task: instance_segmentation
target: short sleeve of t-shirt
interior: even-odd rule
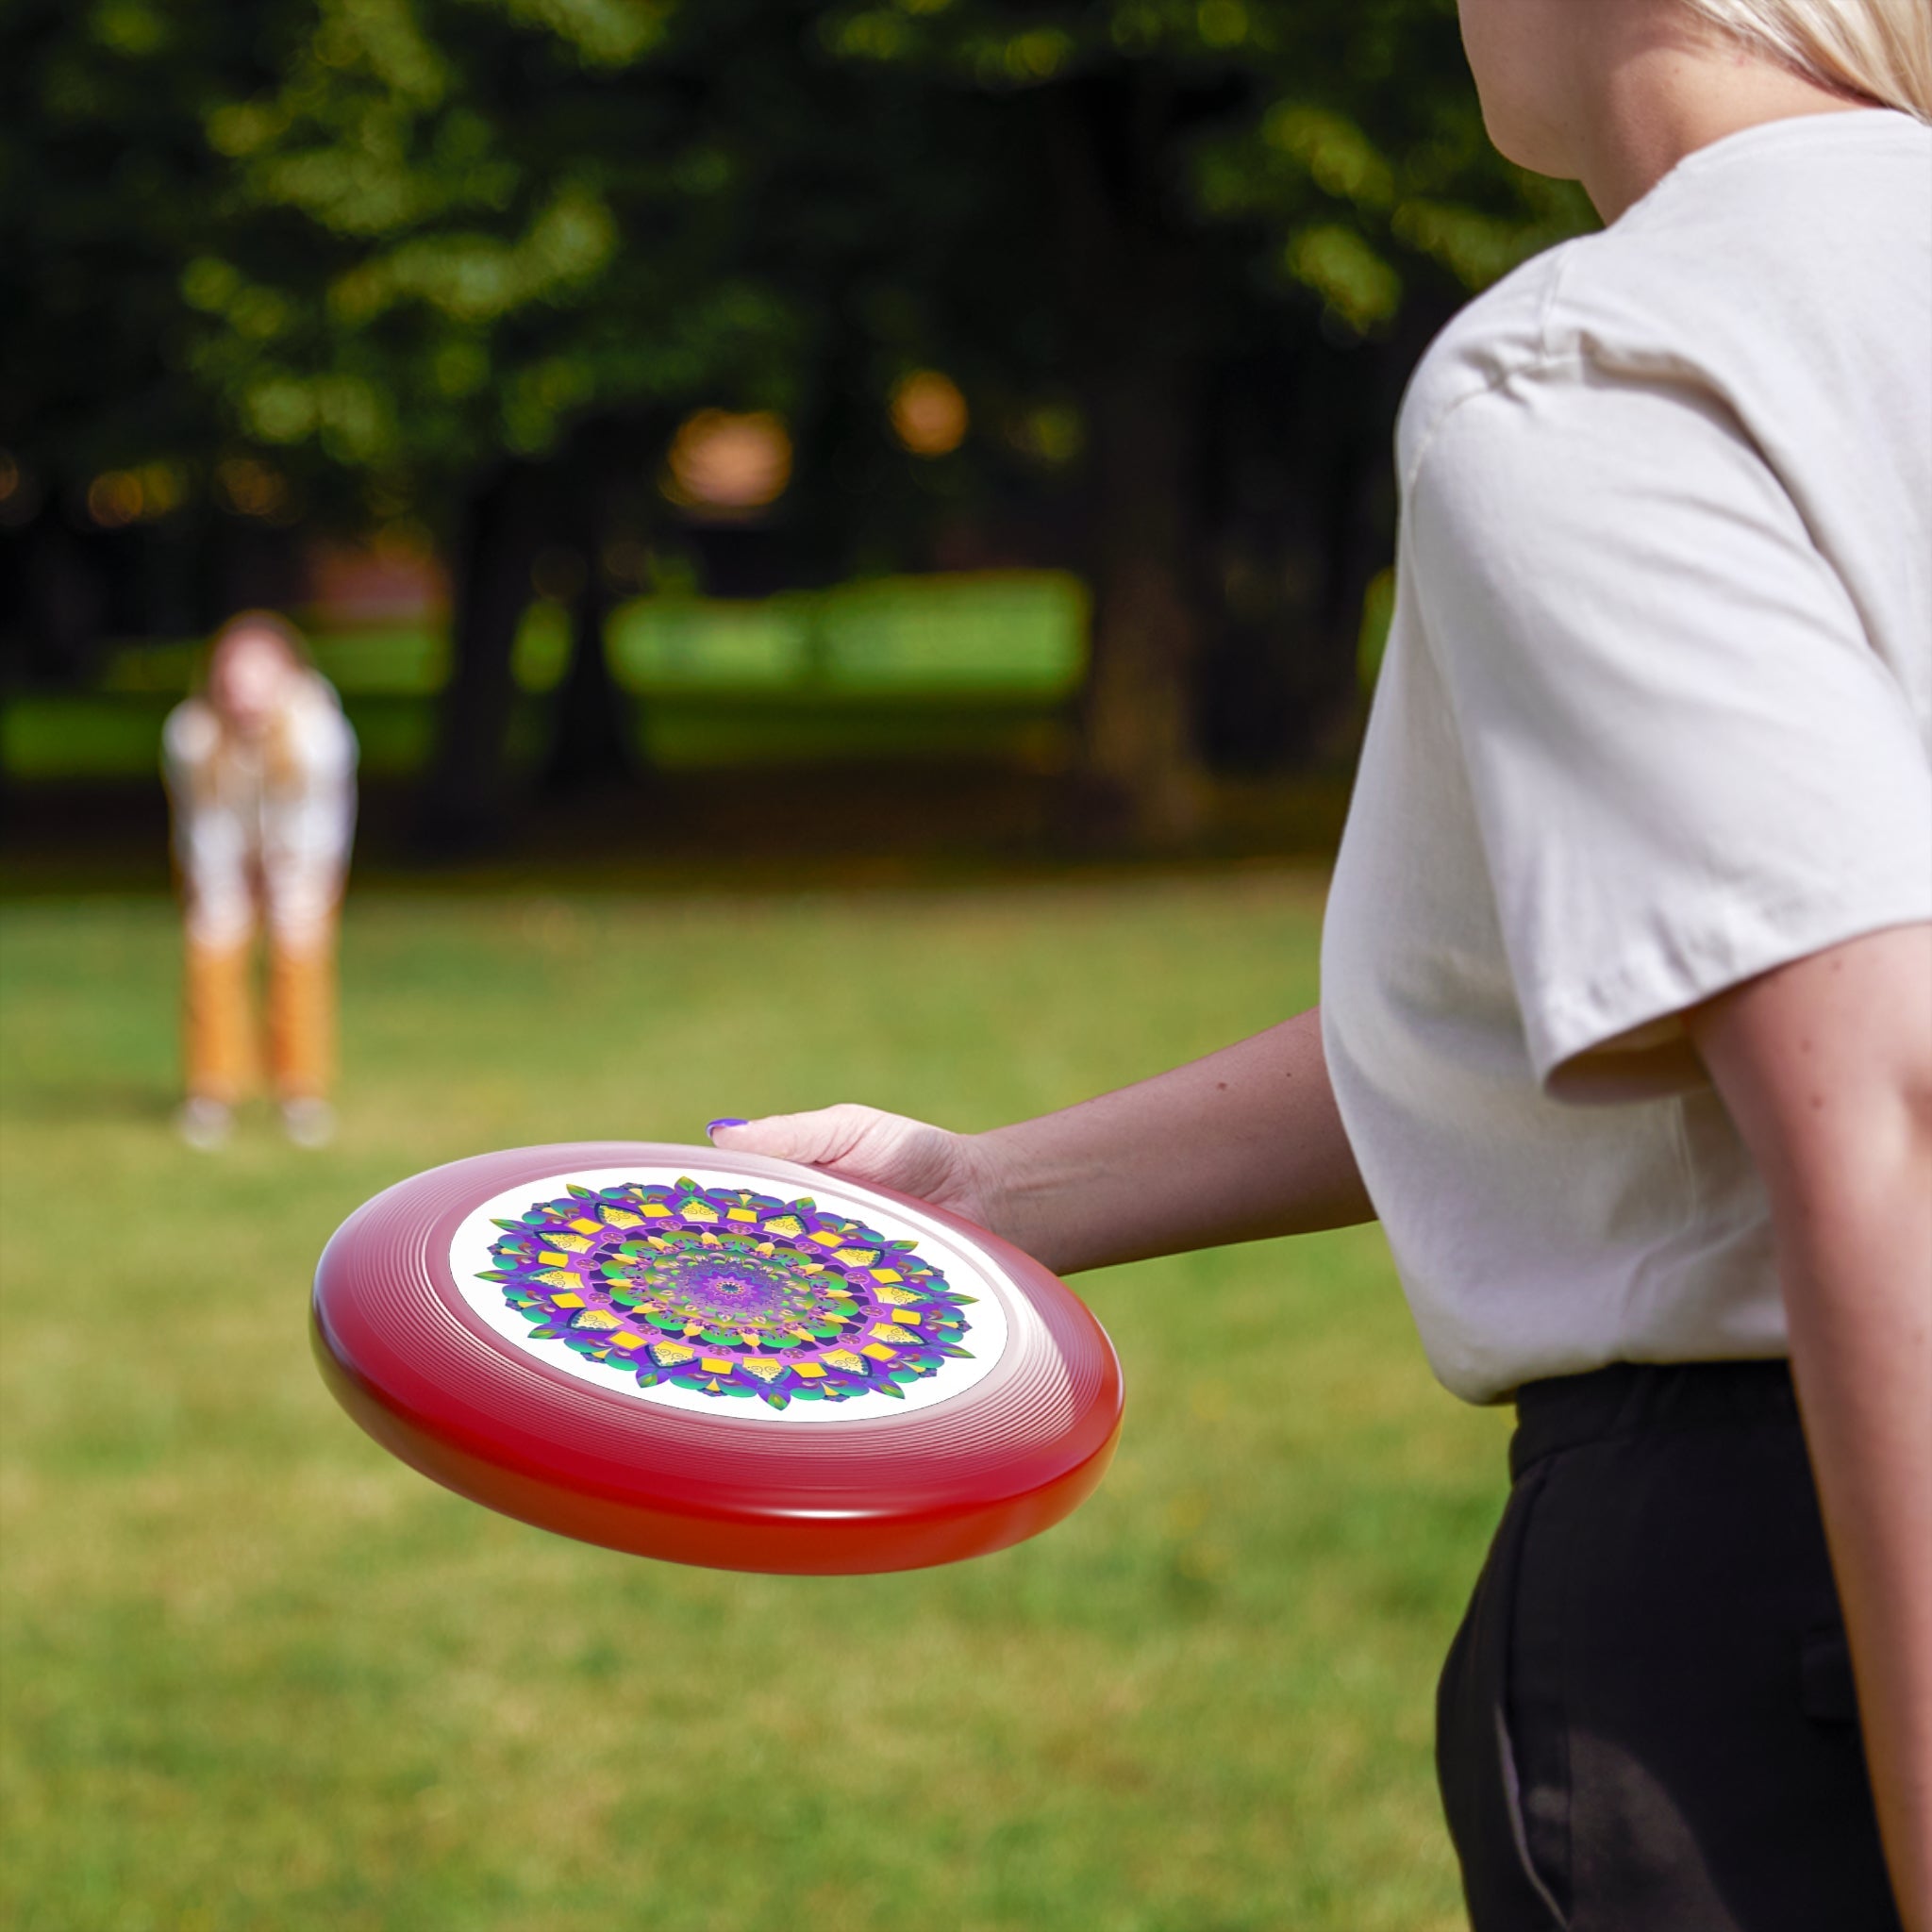
[[[1415,461],[1406,506],[1424,637],[1447,691],[1536,1077],[1557,1091],[1590,1092],[1589,1070],[1682,1051],[1682,1009],[1746,978],[1871,930],[1932,918],[1932,774],[1907,693],[1866,639],[1854,603],[1770,466],[1723,404],[1694,383],[1604,374],[1586,359],[1561,358],[1521,371],[1449,408]]]

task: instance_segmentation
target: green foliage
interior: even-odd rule
[[[1208,225],[1233,221],[1262,231],[1258,261],[1265,278],[1307,289],[1345,329],[1362,335],[1392,320],[1404,298],[1404,256],[1445,267],[1467,291],[1482,288],[1529,254],[1589,222],[1581,199],[1507,166],[1490,149],[1454,38],[1454,0],[1330,0],[1326,6],[1274,0],[1113,0],[1042,8],[998,0],[897,0],[897,5],[834,8],[820,22],[824,44],[853,62],[910,63],[988,91],[1034,89],[1127,68],[1160,74],[1169,86],[1212,96],[1197,129],[1179,144],[1179,186],[1192,212]]]
[[[203,140],[203,121],[227,94],[258,85],[261,74],[245,41],[224,32],[223,8],[204,3],[163,8],[125,0],[64,7],[56,0],[20,0],[8,10],[0,72],[0,440],[56,477],[84,479],[97,468],[205,451],[218,432],[218,401],[180,379],[190,320],[177,290],[182,265],[208,247],[221,228],[222,164]]]
[[[256,0],[246,8],[109,0],[72,10],[31,0],[14,11],[6,158],[16,294],[6,320],[8,434],[50,463],[210,457],[235,440],[322,475],[348,472],[377,508],[434,504],[498,454],[542,455],[578,420],[717,402],[823,412],[835,362],[869,368],[875,391],[917,358],[944,353],[1025,444],[1024,418],[1080,371],[1091,325],[1069,311],[1065,269],[1081,242],[1050,219],[1053,137],[1023,103],[1124,90],[1135,102],[1126,134],[1161,221],[1200,254],[1219,310],[1256,302],[1359,336],[1388,327],[1422,276],[1475,289],[1580,221],[1575,197],[1505,168],[1485,144],[1445,0],[1104,0],[1044,6],[991,0],[817,6],[798,0]]]
[[[422,1166],[493,1146],[589,1136],[692,1138],[706,1118],[859,1095],[972,1126],[1072,1100],[1264,1024],[1314,995],[1319,880],[1251,874],[1239,882],[776,899],[352,898],[346,927],[343,1139],[332,1152],[296,1154],[253,1114],[225,1156],[196,1157],[172,1141],[175,917],[161,900],[12,907],[0,922],[0,1167],[6,1174],[0,1407],[8,1471],[0,1587],[0,1920],[23,1932],[286,1928],[286,1932],[820,1932],[1448,1931],[1463,1922],[1429,1769],[1430,1688],[1502,1495],[1502,1424],[1431,1387],[1379,1240],[1369,1230],[1122,1269],[1082,1282],[1124,1354],[1129,1403],[1122,1452],[1099,1495],[1049,1536],[982,1562],[894,1578],[776,1580],[658,1567],[546,1537],[456,1499],[383,1455],[328,1401],[308,1355],[307,1288],[322,1242],[360,1199]]]
[[[658,48],[666,9],[608,0],[410,7],[406,0],[320,0],[285,55],[275,87],[210,114],[208,138],[231,161],[235,213],[230,252],[191,264],[182,292],[212,324],[198,336],[193,364],[256,441],[291,452],[312,445],[329,459],[386,480],[389,496],[406,499],[418,480],[461,477],[496,453],[542,454],[574,417],[724,388],[780,398],[797,324],[732,254],[743,239],[728,207],[737,176],[648,66],[641,87],[619,88],[609,76]],[[268,245],[293,223],[308,243],[298,256]]]

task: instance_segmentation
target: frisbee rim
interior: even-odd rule
[[[334,1233],[318,1264],[311,1302],[311,1339],[325,1383],[354,1421],[399,1458],[458,1494],[556,1532],[674,1561],[791,1574],[910,1569],[1008,1546],[1059,1521],[1099,1485],[1118,1440],[1124,1398],[1119,1358],[1104,1329],[1077,1295],[1031,1257],[949,1209],[825,1170],[677,1143],[596,1141],[530,1145],[449,1161],[396,1183],[365,1202]],[[606,1169],[691,1166],[809,1191],[826,1184],[891,1205],[917,1230],[924,1220],[958,1245],[995,1279],[1008,1315],[1007,1353],[983,1380],[924,1408],[787,1425],[782,1418],[722,1410],[714,1415],[641,1402],[621,1386],[598,1387],[509,1342],[466,1302],[450,1262],[451,1240],[478,1206],[500,1193]],[[982,1466],[963,1455],[942,1467],[966,1407],[997,1419],[1005,1407],[1022,1434]],[[386,1265],[398,1274],[387,1297],[437,1362],[411,1357],[371,1314],[386,1291],[371,1277]],[[1069,1413],[1046,1430],[1041,1376],[1060,1378],[1047,1395]],[[461,1358],[471,1380],[454,1378],[448,1365]],[[693,1457],[708,1464],[703,1481],[690,1474]],[[402,1236],[389,1224],[414,1211]]]

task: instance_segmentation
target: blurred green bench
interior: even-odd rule
[[[1033,764],[1057,762],[1067,750],[1067,708],[1086,674],[1089,598],[1079,579],[1058,572],[888,578],[747,603],[665,596],[633,599],[610,612],[604,638],[613,680],[635,699],[641,750],[660,768],[761,762],[931,756],[995,757]],[[13,780],[136,775],[155,770],[162,719],[191,686],[201,645],[182,641],[130,644],[115,651],[94,687],[82,692],[15,693],[0,704],[0,768]],[[435,699],[449,675],[449,638],[440,627],[375,626],[310,632],[317,663],[342,694],[372,774],[407,774],[425,762],[434,740]],[[512,658],[523,699],[513,728],[513,752],[534,758],[545,739],[545,702],[569,660],[569,614],[561,606],[539,600],[525,615]]]

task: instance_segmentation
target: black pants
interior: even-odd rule
[[[1510,1453],[1513,1491],[1442,1674],[1438,1700],[1438,1773],[1475,1932],[1894,1932],[1899,1923],[1886,1878],[1857,1720],[1849,1657],[1789,1372],[1782,1362],[1614,1368],[1525,1387]]]

